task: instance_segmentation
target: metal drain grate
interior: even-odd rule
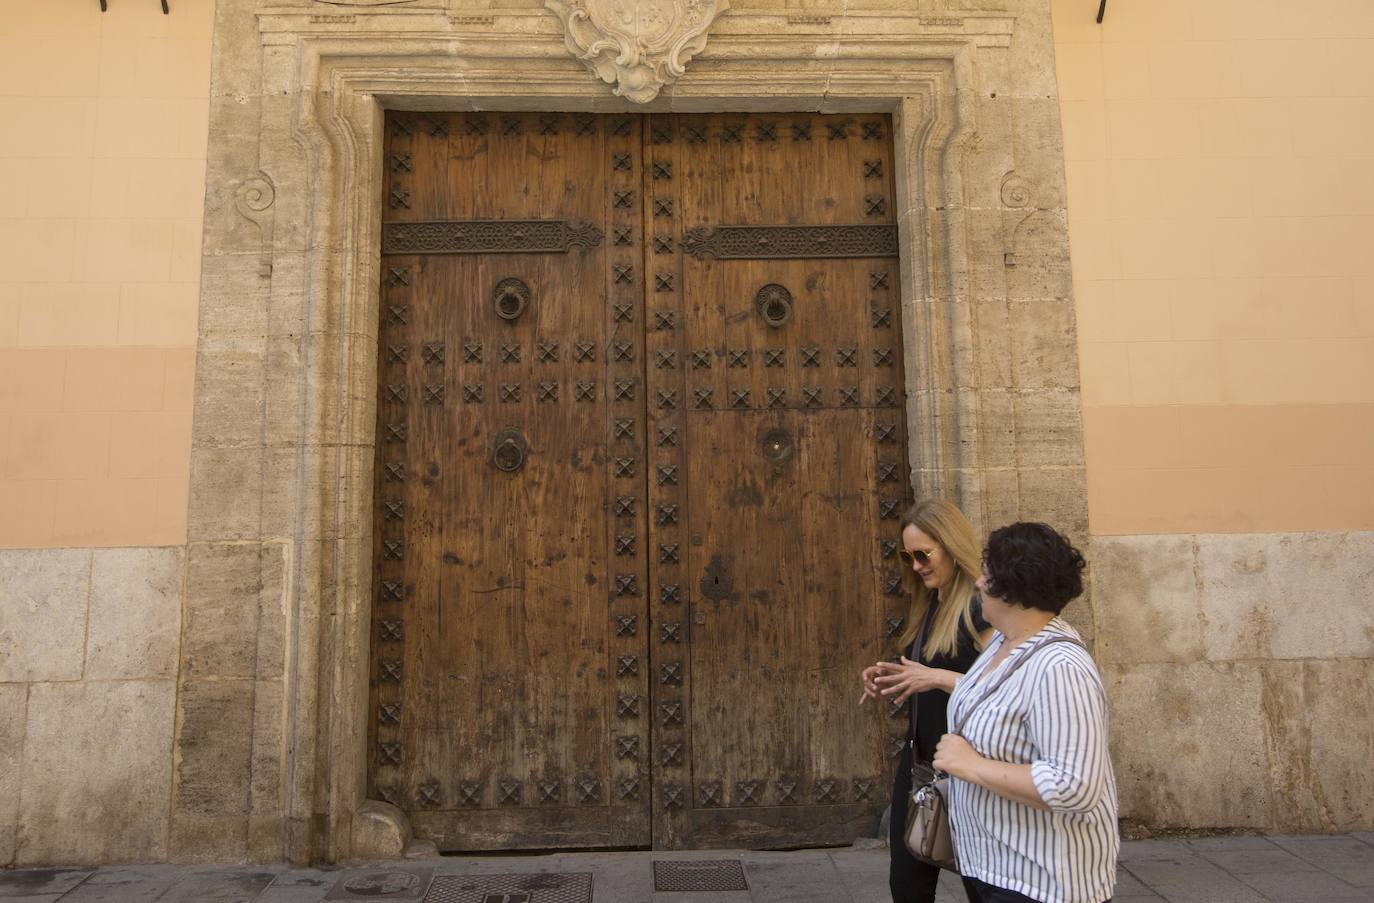
[[[657,860],[653,862],[655,890],[661,892],[688,891],[748,891],[748,886],[741,863],[737,860]]]
[[[434,879],[422,903],[592,903],[593,882],[591,873],[507,873],[490,875],[440,876]]]

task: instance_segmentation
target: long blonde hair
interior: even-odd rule
[[[901,531],[913,525],[939,544],[941,551],[951,557],[955,566],[951,581],[939,593],[939,608],[924,642],[922,652],[927,661],[937,654],[953,655],[957,652],[959,624],[961,620],[981,650],[981,643],[974,626],[971,610],[976,581],[981,571],[981,551],[972,526],[964,514],[953,504],[942,499],[929,499],[915,503],[901,518]],[[917,577],[905,626],[898,643],[904,654],[914,641],[927,615],[934,593]],[[915,576],[908,567],[907,580]]]

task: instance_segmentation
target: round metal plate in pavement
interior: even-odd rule
[[[403,872],[379,872],[354,877],[343,882],[343,888],[353,895],[371,897],[380,897],[398,894],[415,889],[420,881],[418,876]]]

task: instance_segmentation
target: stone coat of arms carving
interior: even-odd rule
[[[687,62],[706,46],[708,29],[717,16],[729,9],[729,0],[546,0],[545,5],[564,22],[566,46],[605,82],[615,86],[613,92],[641,104],[655,98],[663,86],[683,76]]]

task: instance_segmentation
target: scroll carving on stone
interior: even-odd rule
[[[1021,209],[1035,206],[1034,188],[1030,182],[1012,170],[1004,175],[1000,189],[1000,196],[1003,205],[1010,209]]]
[[[708,27],[729,8],[729,0],[545,0],[545,7],[557,14],[564,25],[566,46],[605,82],[614,86],[614,93],[641,104],[653,100],[664,86],[683,76],[687,62],[706,47]]]
[[[275,187],[266,174],[260,173],[242,181],[235,190],[235,206],[240,214],[259,227],[260,235],[260,258],[259,275],[264,278],[272,276],[273,214],[271,209],[275,201]]]
[[[1003,206],[1009,210],[1028,211],[1010,231],[1009,246],[1004,253],[1004,267],[1013,268],[1020,264],[1019,254],[1022,250],[1018,237],[1028,225],[1037,218],[1039,212],[1037,208],[1034,185],[1028,180],[1013,171],[1009,171],[1004,175],[1000,189],[1000,199]]]

